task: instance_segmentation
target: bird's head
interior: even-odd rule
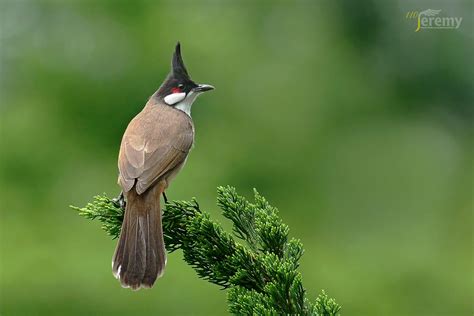
[[[190,108],[197,96],[206,91],[214,90],[213,86],[206,84],[196,84],[190,77],[187,71],[182,58],[181,53],[180,43],[178,42],[175,49],[172,60],[171,70],[167,77],[155,95],[163,100],[167,105],[179,108],[184,111],[189,115],[190,113]]]

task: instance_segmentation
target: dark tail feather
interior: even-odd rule
[[[163,237],[161,218],[160,197],[162,191],[161,186],[157,184],[139,196],[133,187],[127,194],[127,201],[124,220],[122,227],[120,236],[112,263],[112,267],[114,276],[119,279],[123,287],[129,287],[135,290],[142,288],[148,288],[152,287],[156,279],[163,274],[166,262],[166,256]]]

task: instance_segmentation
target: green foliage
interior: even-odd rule
[[[105,193],[103,195],[99,195],[95,196],[93,201],[89,203],[84,207],[82,208],[71,206],[70,207],[78,211],[79,215],[92,220],[97,219],[102,223],[102,229],[106,231],[108,235],[112,236],[113,239],[118,238],[121,229],[121,225],[123,221],[124,215],[124,210],[116,206],[116,204],[109,198],[108,198]]]
[[[288,238],[289,229],[278,216],[277,209],[273,207],[255,189],[253,202],[249,202],[243,197],[238,195],[234,187],[218,187],[217,202],[223,212],[224,216],[232,221],[234,236],[227,232],[206,213],[201,210],[197,201],[174,201],[166,204],[163,216],[163,224],[166,247],[169,252],[181,249],[184,255],[184,260],[195,269],[199,277],[227,289],[229,310],[232,314],[257,315],[279,315],[283,314],[314,315],[337,315],[341,307],[323,291],[313,303],[306,298],[301,275],[297,270],[299,260],[303,253],[302,243],[297,240]],[[94,201],[81,208],[74,207],[80,215],[90,219],[97,219],[103,223],[102,228],[115,239],[119,234],[124,211],[105,195],[94,197]],[[245,245],[237,241],[235,237],[243,241]]]
[[[333,298],[329,298],[325,292],[324,289],[321,294],[317,297],[315,306],[314,306],[316,315],[333,315],[337,314],[341,307],[337,304]]]

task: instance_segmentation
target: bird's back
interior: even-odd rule
[[[124,192],[129,191],[137,179],[137,192],[142,193],[156,180],[184,161],[194,141],[194,128],[192,120],[188,115],[180,110],[159,102],[151,98],[145,107],[129,124],[124,134],[121,144],[119,156],[119,182]]]

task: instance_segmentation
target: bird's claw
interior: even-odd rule
[[[112,203],[117,207],[125,210],[126,202],[122,191],[119,196],[116,198],[112,199]]]

